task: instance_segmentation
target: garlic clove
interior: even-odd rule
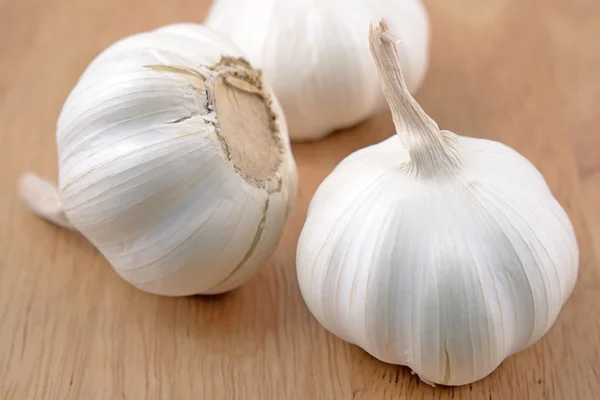
[[[299,142],[319,139],[336,130],[354,125],[384,109],[385,105],[377,72],[371,58],[366,34],[370,21],[380,15],[390,15],[390,23],[403,42],[399,50],[410,91],[416,91],[423,81],[428,64],[429,36],[429,19],[425,8],[420,0],[378,0],[367,2],[349,2],[345,0],[336,0],[318,3],[303,1],[273,0],[268,1],[248,0],[241,2],[215,0],[206,20],[206,24],[229,37],[247,53],[252,63],[263,70],[266,78],[271,84],[285,111],[291,138]]]
[[[24,177],[20,196],[36,212],[53,222],[67,222],[84,235],[103,255],[121,277],[140,289],[157,294],[174,296],[219,293],[238,287],[266,262],[277,246],[295,199],[297,178],[284,117],[276,98],[263,82],[261,73],[244,60],[240,50],[213,31],[200,25],[176,24],[121,39],[97,56],[85,70],[65,102],[57,123],[57,145],[59,164],[59,189],[38,178]]]
[[[573,290],[578,275],[579,253],[572,224],[538,170],[519,153],[497,142],[460,136],[440,129],[410,95],[404,81],[390,28],[382,21],[371,27],[370,43],[398,134],[378,144],[360,150],[345,158],[322,183],[312,199],[298,245],[297,272],[301,293],[310,311],[324,327],[344,340],[359,346],[382,361],[408,366],[428,384],[463,385],[483,378],[494,371],[504,359],[535,343],[550,329]]]

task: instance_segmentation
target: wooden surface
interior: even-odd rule
[[[327,333],[309,314],[300,297],[294,268],[295,246],[312,193],[336,163],[352,151],[390,136],[394,132],[389,115],[382,115],[350,131],[336,134],[321,143],[294,146],[301,178],[300,193],[295,213],[274,257],[258,276],[236,292],[219,297],[170,299],[142,293],[120,280],[98,253],[81,237],[50,225],[30,215],[15,197],[15,182],[21,172],[31,169],[49,177],[56,177],[54,127],[62,103],[86,64],[108,44],[126,35],[174,21],[202,21],[208,1],[110,0],[0,0],[0,385],[0,399],[321,399],[598,399],[600,394],[600,273],[594,249],[600,252],[600,3],[593,0],[426,0],[433,27],[431,70],[417,98],[442,127],[466,135],[493,138],[516,148],[538,166],[574,222],[581,250],[580,277],[574,293],[551,331],[535,346],[505,361],[489,378],[462,388],[431,388],[418,381],[406,368],[386,365]]]

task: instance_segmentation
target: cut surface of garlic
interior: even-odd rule
[[[496,141],[465,137],[440,129],[410,95],[404,82],[395,45],[390,39],[392,32],[383,20],[371,27],[370,42],[398,135],[356,152],[341,162],[319,187],[309,206],[307,219],[298,243],[297,272],[302,295],[310,311],[326,329],[348,342],[358,345],[381,361],[408,366],[429,384],[464,385],[481,379],[494,371],[504,359],[537,342],[552,326],[572,291],[578,274],[579,254],[572,224],[538,170],[524,156]]]
[[[266,78],[272,85],[286,115],[291,139],[299,141],[319,139],[335,130],[352,126],[383,110],[385,105],[376,69],[370,56],[367,35],[369,22],[380,15],[388,15],[390,24],[402,41],[400,55],[410,91],[416,91],[423,81],[428,63],[429,37],[429,19],[425,8],[420,0],[382,0],[362,1],[334,0],[321,1],[259,0],[215,0],[206,20],[207,25],[228,36],[249,56],[252,63],[263,70]]]
[[[203,25],[181,23],[126,37],[108,47],[89,64],[65,102],[57,123],[57,144],[59,168],[59,187],[32,174],[24,175],[20,183],[20,195],[34,212],[62,226],[70,226],[81,233],[100,251],[121,277],[140,289],[163,295],[213,294],[231,290],[244,282],[269,259],[277,246],[295,199],[297,179],[284,117],[277,99],[264,83],[260,72],[252,67],[234,44]]]

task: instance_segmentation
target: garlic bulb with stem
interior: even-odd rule
[[[368,41],[365,35],[370,21],[381,15],[389,15],[389,22],[404,43],[399,50],[409,89],[416,92],[424,77],[428,63],[429,35],[429,18],[421,0],[375,0],[367,1],[329,0],[325,1],[303,0],[215,0],[205,23],[209,26],[227,35],[248,54],[252,63],[263,70],[281,103],[286,116],[292,140],[303,141],[319,139],[335,130],[355,125],[383,109],[385,105],[377,72],[370,57]]]
[[[62,226],[70,226],[81,233],[100,251],[121,277],[142,290],[168,296],[221,293],[239,286],[267,261],[276,248],[295,199],[297,179],[284,117],[276,98],[262,79],[261,73],[245,61],[243,52],[228,40],[205,26],[182,22],[127,37],[111,45],[95,58],[83,73],[64,104],[57,123],[59,187],[32,174],[25,174],[20,182],[21,197],[34,212]]]
[[[325,328],[344,340],[357,345],[384,362],[408,366],[424,381],[432,384],[463,385],[482,379],[496,369],[503,360],[538,341],[551,327],[574,288],[578,272],[579,254],[573,227],[567,215],[552,194],[543,177],[529,161],[512,149],[495,141],[460,136],[439,128],[410,95],[404,82],[392,32],[383,20],[371,27],[370,43],[397,131],[396,135],[380,143],[357,151],[341,162],[319,187],[309,206],[307,219],[298,243],[297,274],[302,295],[310,311]]]

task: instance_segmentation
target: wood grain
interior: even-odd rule
[[[519,150],[539,168],[574,222],[581,250],[581,273],[576,289],[552,330],[537,344],[505,361],[495,373],[480,382],[460,388],[432,388],[418,381],[406,368],[386,365],[327,333],[309,314],[300,297],[295,274],[295,247],[309,200],[320,182],[342,158],[352,151],[390,136],[394,129],[387,113],[348,131],[336,133],[322,142],[293,146],[301,178],[298,205],[275,255],[261,273],[240,289],[224,296],[173,299],[144,294],[121,281],[93,247],[78,235],[58,229],[31,216],[16,199],[15,181],[23,171],[34,170],[48,177],[56,177],[54,126],[61,105],[85,66],[102,49],[122,36],[177,21],[201,21],[209,1],[109,0],[0,0],[0,150],[0,399],[352,399],[597,399],[600,387],[600,273],[593,248],[600,249],[600,142],[598,105],[600,101],[600,4],[592,0],[486,0],[427,1],[433,27],[431,69],[417,98],[441,127],[461,134],[499,140]],[[594,240],[587,225],[593,226]]]

